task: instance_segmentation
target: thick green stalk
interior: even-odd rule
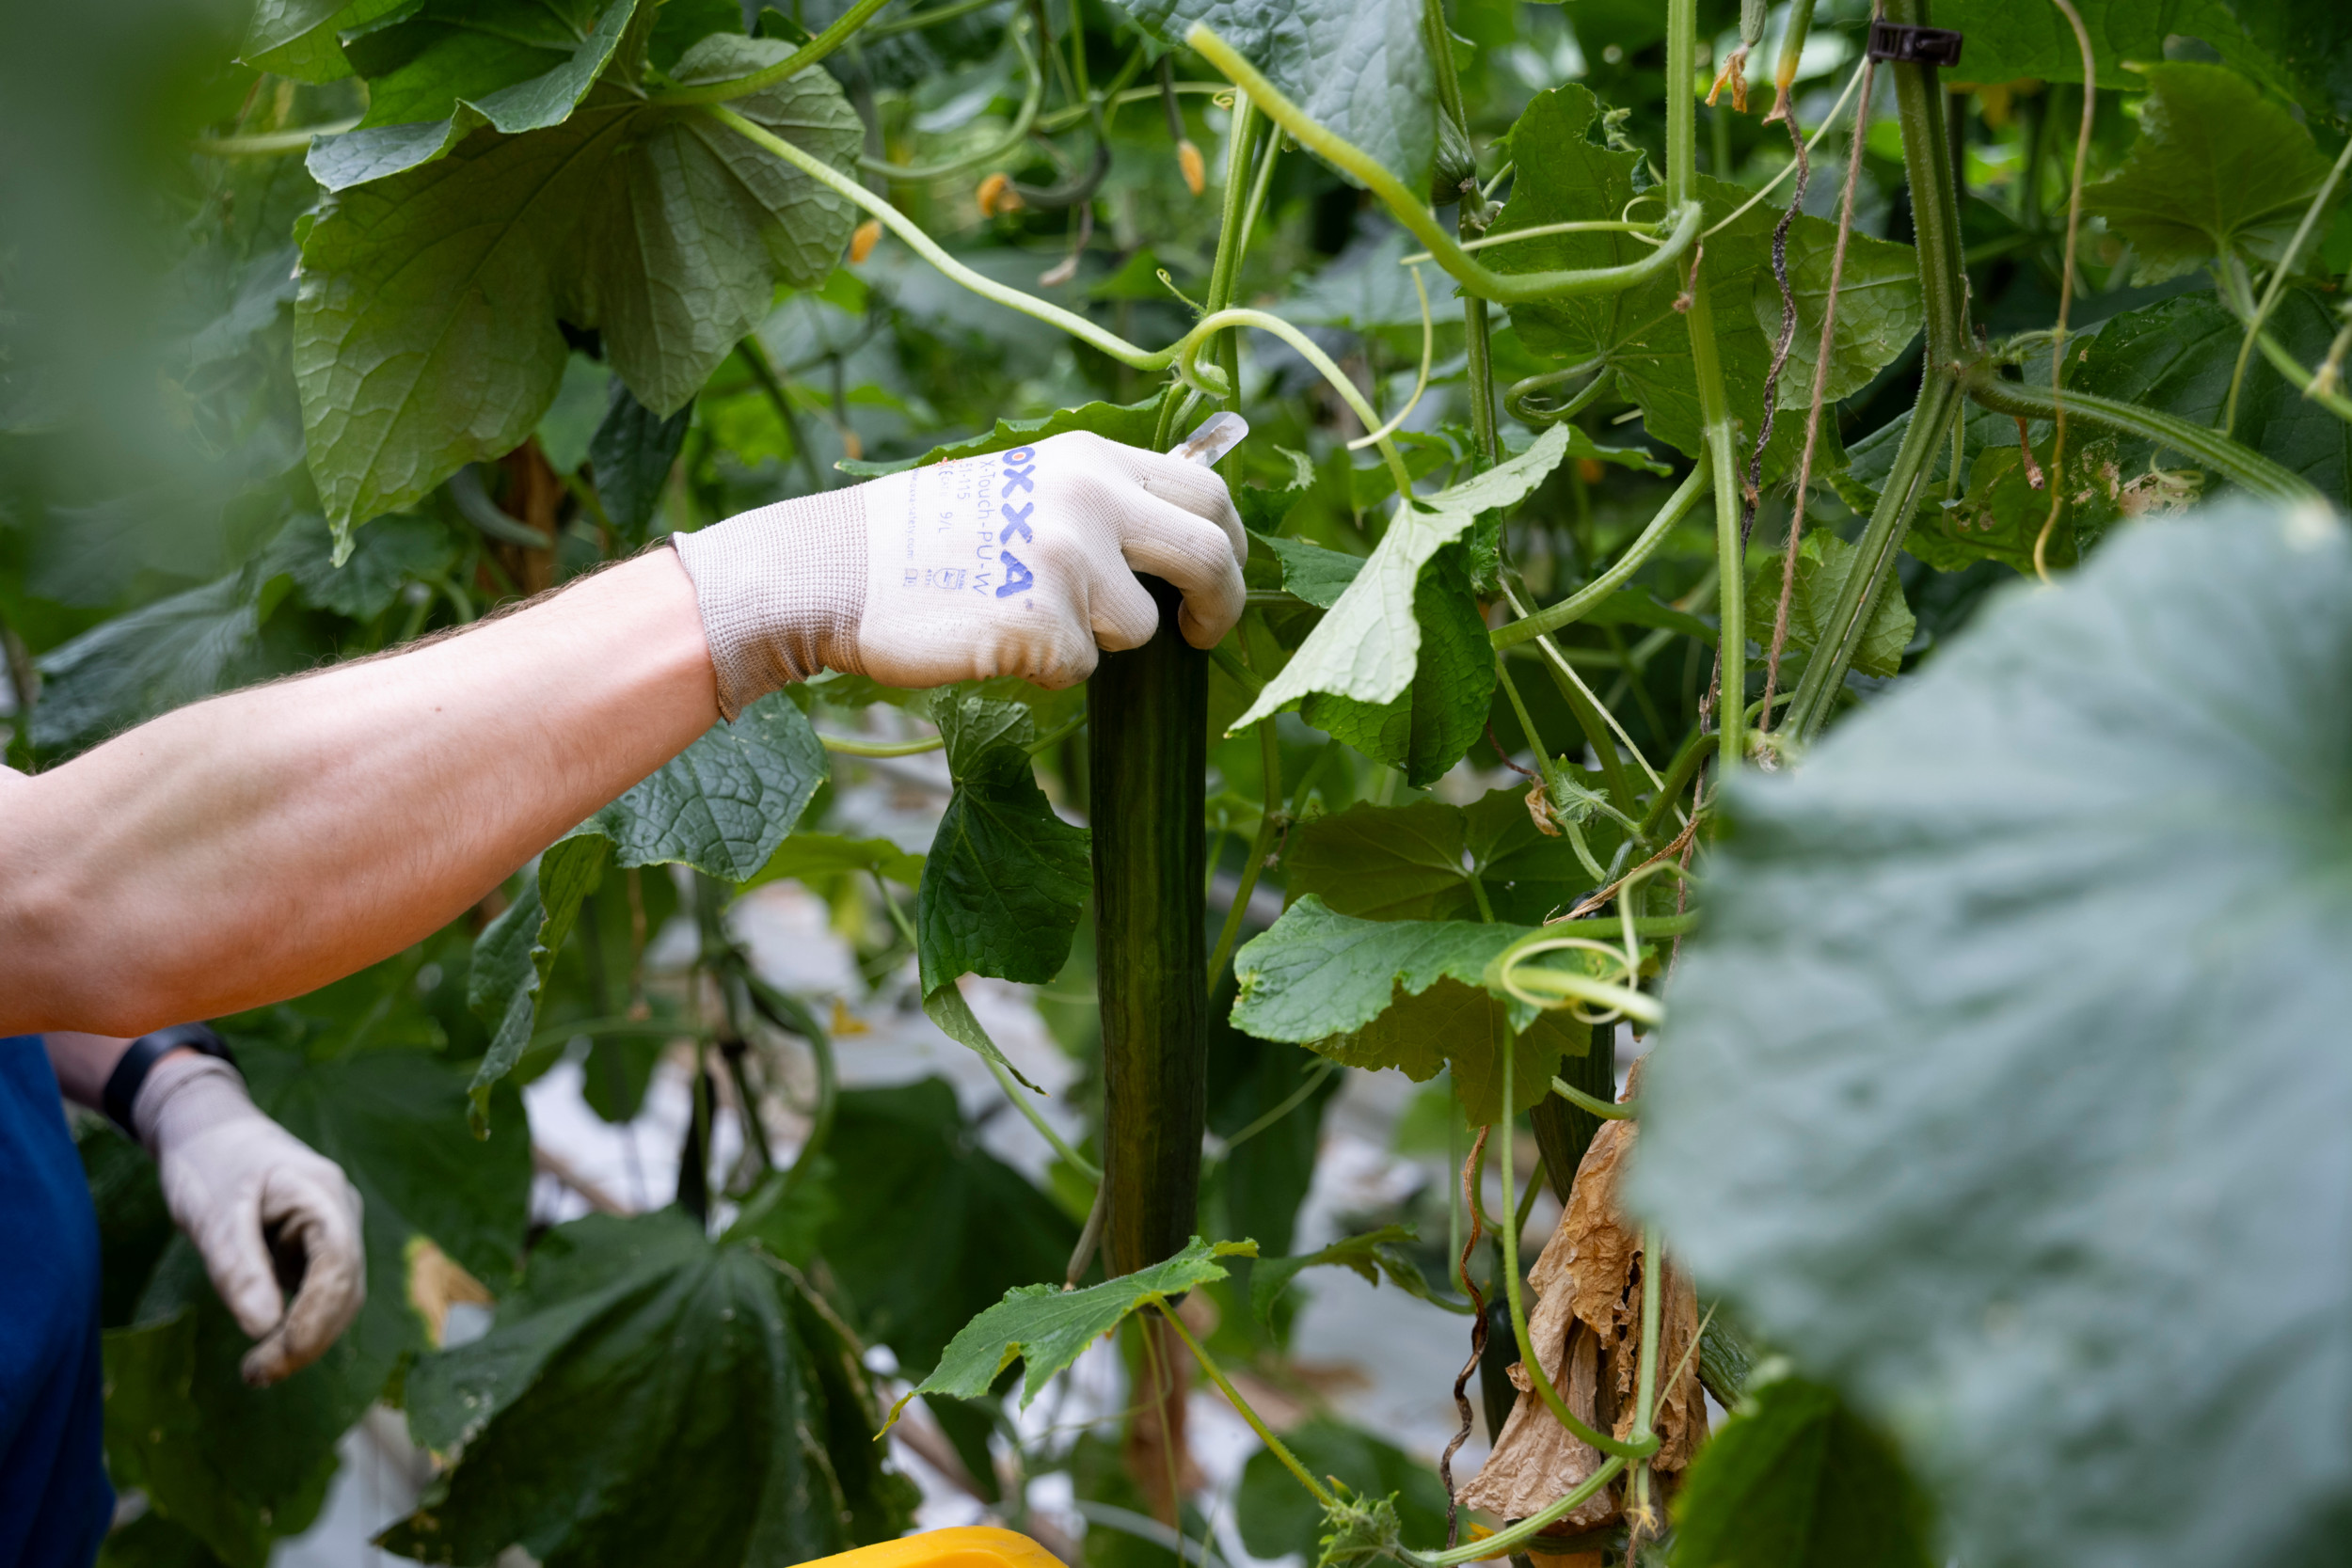
[[[1704,216],[1696,202],[1676,205],[1670,216],[1673,230],[1662,245],[1639,261],[1611,268],[1500,274],[1480,263],[1438,223],[1427,203],[1375,160],[1306,114],[1205,24],[1195,24],[1184,42],[1232,80],[1262,110],[1295,140],[1363,183],[1430,252],[1433,260],[1470,293],[1504,304],[1622,292],[1669,270],[1692,246]]]
[[[1215,255],[1205,303],[1207,314],[1219,312],[1230,307],[1236,288],[1251,212],[1250,155],[1258,125],[1252,106],[1245,97],[1236,103],[1229,133],[1229,147],[1218,247]],[[1231,389],[1225,406],[1237,412],[1240,404],[1239,329],[1221,332],[1216,341],[1216,355]]]
[[[1932,65],[1891,63],[1913,211],[1927,342],[1920,393],[1886,485],[1859,545],[1856,569],[1849,574],[1789,708],[1785,726],[1802,741],[1815,736],[1826,721],[1884,588],[1934,461],[1960,408],[1959,388],[1975,357],[1967,326],[1967,288],[1944,92]],[[1885,0],[1885,17],[1898,24],[1925,25],[1929,21],[1927,0]],[[1726,588],[1726,605],[1737,586]]]
[[[1891,65],[1913,212],[1928,354],[1923,372],[1951,374],[1973,355],[1967,329],[1967,298],[1957,189],[1953,177],[1945,99],[1934,66],[1897,61]],[[1928,25],[1928,0],[1884,0],[1886,20],[1903,25]]]
[[[2255,495],[2288,502],[2307,502],[2322,499],[2319,491],[2292,471],[2211,428],[2146,407],[2070,388],[2062,395],[2069,421],[2153,441],[2185,455]],[[1994,412],[2028,420],[2051,420],[2058,403],[2049,387],[2002,380],[1988,363],[1971,369],[1965,385],[1975,403]]]
[[[898,165],[878,157],[861,155],[857,163],[864,171],[895,181],[918,183],[946,179],[1000,160],[1019,150],[1027,140],[1041,105],[1044,84],[1039,62],[1027,40],[1027,18],[1015,17],[1009,31],[1025,73],[1026,83],[1022,103],[1005,135],[978,150],[934,164],[919,166]]]
[[[1811,740],[1825,723],[1868,626],[1870,614],[1889,577],[1913,514],[1942,452],[1948,429],[1961,411],[1958,382],[1931,369],[1924,376],[1919,396],[1878,503],[1858,544],[1855,562],[1827,619],[1827,633],[1817,646],[1791,699],[1783,728],[1802,741]]]

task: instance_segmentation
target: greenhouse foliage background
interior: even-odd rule
[[[1636,1178],[1709,1292],[1696,1355],[1719,1430],[1650,1557],[1692,1563],[2323,1560],[2351,1495],[2341,1038],[2349,563],[2339,526],[2272,503],[2347,500],[2352,20],[2327,0],[2117,0],[2085,7],[2096,83],[2074,232],[2081,54],[2048,0],[1951,0],[1931,20],[1966,37],[1944,76],[1968,311],[2013,399],[2050,385],[2051,328],[2064,317],[2068,391],[2221,431],[2255,455],[2076,426],[2060,449],[1995,388],[1951,420],[1851,670],[1814,702],[1832,736],[1811,758],[1793,736],[1755,754],[1793,787],[1759,789],[1688,896],[1710,922],[1686,961],[1678,879],[1641,894],[1653,988],[1677,969],[1659,1143]],[[1744,112],[1729,92],[1670,130],[1669,7],[1650,0],[1454,0],[1439,72],[1418,0],[1201,7],[1049,0],[884,7],[847,44],[740,105],[750,119],[882,195],[971,273],[1053,302],[1129,345],[1177,341],[1210,299],[1270,312],[1295,332],[1232,334],[1252,432],[1231,472],[1252,531],[1252,614],[1210,673],[1208,936],[1216,974],[1200,1234],[1258,1251],[1186,1275],[1183,1313],[1312,1469],[1394,1495],[1406,1542],[1446,1532],[1445,1495],[1419,1433],[1368,1429],[1334,1369],[1329,1302],[1378,1281],[1382,1330],[1470,1351],[1454,1259],[1470,1129],[1544,1101],[1521,1126],[1531,1256],[1565,1196],[1544,1080],[1606,1098],[1656,1034],[1553,1013],[1499,1050],[1480,950],[1391,1006],[1391,973],[1319,966],[1345,922],[1534,924],[1564,911],[1649,845],[1711,748],[1709,692],[1725,613],[1744,618],[1753,694],[1780,610],[1788,524],[1807,405],[1825,406],[1779,689],[1803,682],[1922,397],[1919,235],[1892,71],[1864,94],[1866,15],[1821,0],[1790,99],[1810,135],[1805,214],[1787,232],[1800,332],[1769,383],[1784,296],[1773,279],[1791,137],[1763,116],[1787,7],[1759,36]],[[366,1314],[316,1368],[263,1392],[233,1371],[242,1340],[174,1237],[142,1156],[102,1125],[80,1134],[105,1231],[109,1463],[133,1500],[105,1560],[257,1565],[303,1536],[365,1432],[412,1456],[422,1498],[382,1548],[430,1560],[787,1562],[979,1514],[1102,1565],[1327,1554],[1332,1526],[1207,1396],[1192,1439],[1220,1485],[1201,1488],[1183,1418],[1145,1393],[1172,1341],[1136,1334],[1023,1415],[1017,1393],[931,1394],[889,1445],[884,1412],[1009,1289],[1063,1279],[1092,1201],[1101,1045],[1087,888],[1083,693],[992,684],[933,695],[835,676],[765,704],[421,945],[326,990],[223,1022],[264,1107],[342,1163],[366,1197],[372,1293]],[[1147,445],[1214,401],[1164,400],[1158,370],[980,299],[810,177],[718,138],[662,95],[784,59],[837,18],[731,0],[17,7],[0,34],[0,636],[11,767],[53,767],[141,719],[215,692],[457,627],[675,532],[944,451],[991,451],[1064,428]],[[1723,581],[1717,516],[1687,494],[1705,423],[1684,275],[1661,274],[1622,293],[1467,309],[1427,246],[1327,159],[1263,130],[1236,160],[1233,85],[1184,30],[1203,18],[1467,236],[1572,220],[1656,219],[1671,141],[1694,140],[1722,374],[1743,464],[1755,413],[1777,400],[1742,582]],[[1411,680],[1372,699],[1301,658],[1392,524],[1399,472],[1461,526],[1403,562]],[[413,269],[496,199],[492,148],[542,148],[629,121],[624,151],[518,210],[498,254],[471,275]],[[490,389],[345,420],[354,380],[458,322]],[[1627,263],[1662,235],[1563,234],[1480,254],[1505,273]],[[1555,605],[1634,556],[1558,633],[1491,657],[1509,599]],[[1737,7],[1697,7],[1705,78],[1742,41]],[[666,247],[627,214],[691,208],[707,244]],[[1014,868],[1009,906],[952,918],[979,868]],[[1258,205],[1236,272],[1216,277],[1236,181]],[[1492,1354],[1470,1392],[1483,1442],[1513,1397]],[[1834,348],[1811,351],[1849,195]],[[626,1181],[612,1127],[669,1138]],[[633,315],[610,302],[658,277],[676,300]],[[1040,1077],[1053,1139],[1010,1114]]]

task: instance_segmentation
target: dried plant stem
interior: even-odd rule
[[[1770,647],[1759,727],[1768,732],[1772,729],[1778,673],[1787,642],[1789,612],[1813,467],[1823,411],[1827,367],[1831,361],[1842,274],[1851,229],[1854,201],[1869,114],[1875,65],[1866,59],[1861,94],[1855,116],[1822,325],[1783,564],[1782,582]]]
[[[1478,1370],[1486,1350],[1487,1314],[1486,1299],[1473,1281],[1469,1267],[1470,1258],[1483,1235],[1481,1207],[1476,1186],[1490,1127],[1481,1125],[1463,1167],[1462,1180],[1470,1228],[1456,1263],[1457,1277],[1473,1307],[1470,1355],[1455,1380],[1453,1392],[1461,1425],[1441,1454],[1438,1471],[1448,1497],[1446,1546],[1450,1549],[1458,1543],[1458,1506],[1451,1462],[1473,1431],[1473,1409],[1466,1394],[1467,1380]]]

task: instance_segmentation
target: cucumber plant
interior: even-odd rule
[[[1248,610],[1217,650],[1163,633],[1066,694],[1001,682],[914,694],[835,674],[762,701],[552,845],[470,920],[326,990],[226,1022],[264,1106],[345,1165],[367,1198],[372,1303],[333,1355],[273,1391],[235,1382],[236,1335],[121,1139],[81,1134],[107,1244],[108,1464],[147,1504],[107,1549],[253,1566],[320,1515],[342,1434],[382,1400],[442,1466],[383,1545],[418,1560],[794,1562],[903,1530],[915,1496],[876,1435],[893,1429],[977,1504],[1098,1563],[1193,1554],[1213,1524],[1185,1474],[1182,1411],[1196,1370],[1257,1431],[1234,1531],[1248,1552],[1434,1567],[1551,1547],[1624,1564],[2324,1560],[2352,1482],[2335,1390],[2347,1296],[2340,1033],[2352,406],[2344,388],[2352,31],[2326,0],[261,0],[251,16],[14,17],[0,42],[0,144],[65,147],[9,164],[0,366],[0,616],[14,766],[48,767],[162,709],[313,662],[391,648],[753,504],[1079,429],[1165,451],[1217,408],[1255,432],[1221,467],[1249,530]],[[1402,1290],[1461,1349],[1460,1433],[1438,1467],[1322,1410],[1281,1432],[1246,1391],[1297,1379],[1299,1277],[1336,1266]],[[519,1087],[568,1061],[599,1116],[631,1122],[665,1058],[688,1085],[676,1186],[540,1232]],[[1397,1070],[1452,1134],[1437,1200],[1315,1248],[1295,1234],[1327,1103],[1350,1074]],[[996,1159],[945,1084],[843,1087],[861,1012],[904,1002],[969,1050],[1054,1153],[1040,1180]],[[826,911],[860,966],[852,994],[819,1007],[755,963],[730,900],[788,879]],[[1039,1437],[1014,1417],[1106,1332],[1127,1347],[1125,1439]],[[1075,1078],[1054,1115],[965,997],[969,975],[1032,987]],[[1473,1522],[1459,1505],[1476,1378],[1497,1467],[1528,1512]],[[1090,1528],[1082,1545],[1028,1501],[1041,1472],[1066,1472]],[[928,790],[938,828],[925,845],[880,803]],[[1539,1186],[1565,1212],[1553,1245],[1526,1256]],[[493,1307],[484,1338],[446,1334],[456,1302]],[[1659,1053],[1621,1101],[1619,1055]]]

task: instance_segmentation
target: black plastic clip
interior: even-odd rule
[[[1893,24],[1882,20],[1871,23],[1867,52],[1870,60],[1955,68],[1960,64],[1963,36],[1957,30]]]

